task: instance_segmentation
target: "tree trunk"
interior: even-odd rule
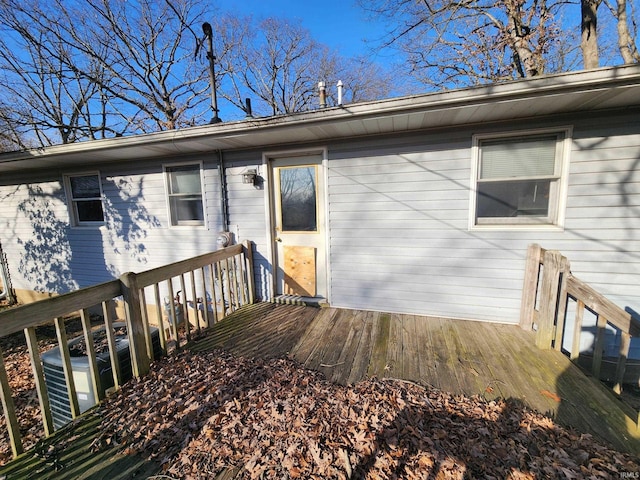
[[[599,58],[597,32],[597,9],[602,0],[581,0],[581,16],[582,20],[581,27],[581,48],[583,56],[583,64],[585,69],[593,69],[599,67]]]
[[[511,47],[513,51],[513,59],[514,65],[520,77],[533,77],[544,73],[542,67],[543,63],[541,58],[532,51],[528,38],[530,33],[530,27],[524,24],[521,11],[516,2],[506,2],[505,4],[509,20],[507,29],[510,39]]]
[[[626,8],[627,4],[626,0],[617,0],[617,20],[618,44],[621,55],[625,64],[640,63],[640,54],[637,49],[635,42],[629,32]]]

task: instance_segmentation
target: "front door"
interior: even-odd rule
[[[277,159],[272,160],[274,229],[273,233],[276,271],[276,294],[306,297],[326,298],[327,293],[325,239],[324,186],[322,157],[318,155]]]

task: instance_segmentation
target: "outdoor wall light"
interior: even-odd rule
[[[256,183],[257,175],[257,171],[254,169],[249,169],[242,174],[242,183],[245,184],[250,184],[255,185]]]

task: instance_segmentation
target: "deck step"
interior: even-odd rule
[[[288,305],[309,306],[321,308],[330,306],[324,297],[310,297],[295,295],[289,295],[283,294],[272,298],[270,302],[281,305]]]

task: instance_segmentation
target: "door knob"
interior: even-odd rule
[[[276,237],[275,240],[277,242],[282,242],[282,239],[280,237]]]

